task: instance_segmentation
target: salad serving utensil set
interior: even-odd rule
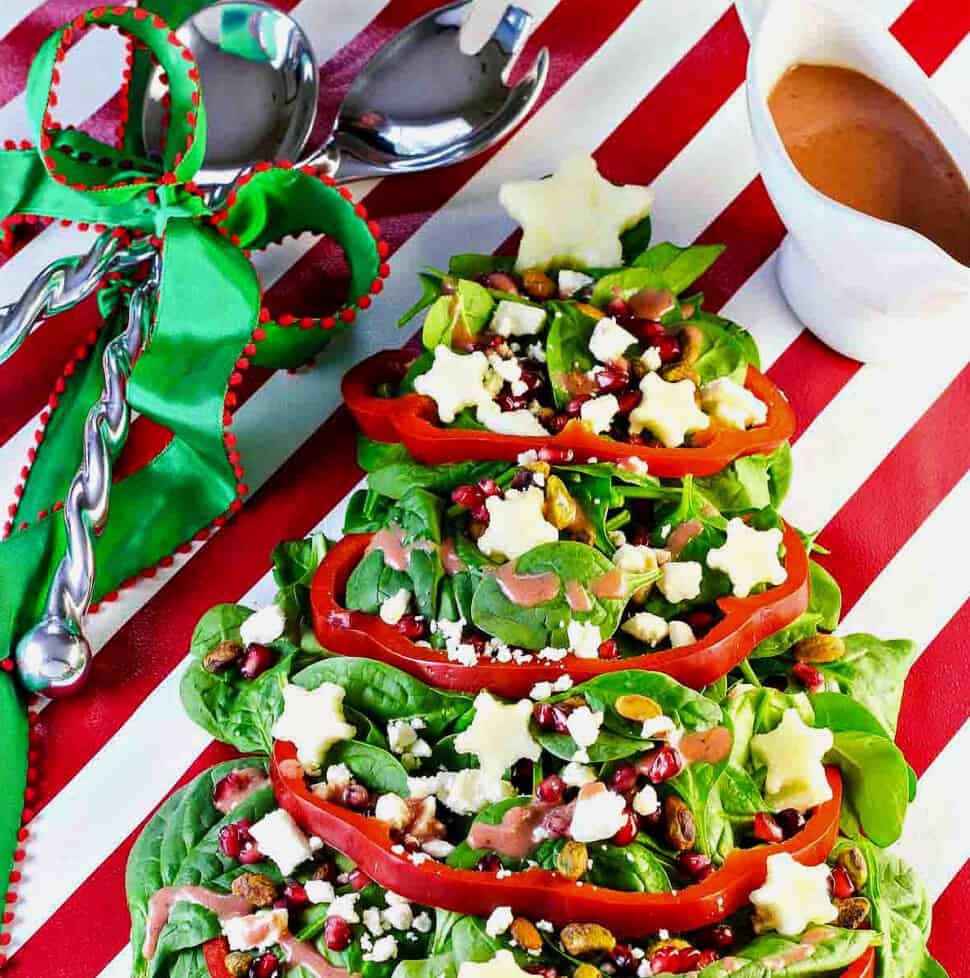
[[[319,76],[311,44],[298,24],[287,15],[257,0],[232,0],[201,9],[176,31],[196,59],[212,124],[199,180],[210,208],[229,192],[237,179],[258,161],[298,158],[297,166],[320,166],[339,184],[366,178],[413,172],[454,164],[485,151],[510,133],[536,103],[548,71],[548,53],[544,49],[515,86],[506,85],[508,75],[527,38],[533,19],[524,9],[510,5],[490,38],[476,55],[463,54],[457,41],[472,0],[460,0],[417,19],[373,57],[352,85],[341,106],[332,135],[316,151],[305,150],[316,118]],[[69,694],[83,685],[93,656],[82,625],[92,599],[95,577],[94,538],[108,518],[113,462],[124,446],[131,418],[126,395],[127,380],[150,335],[160,262],[158,251],[143,240],[127,242],[110,231],[100,235],[86,256],[59,260],[38,274],[19,301],[0,309],[0,363],[11,356],[36,324],[90,297],[107,273],[132,269],[150,260],[152,266],[129,300],[127,328],[107,345],[102,359],[103,394],[89,411],[84,428],[83,458],[64,501],[65,551],[50,585],[44,615],[19,641],[15,658],[23,685],[30,691],[55,696]],[[164,87],[157,72],[148,88],[142,117],[146,150],[159,154],[165,122]]]

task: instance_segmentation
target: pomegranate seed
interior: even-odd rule
[[[401,618],[396,627],[403,634],[410,640],[415,641],[424,637],[425,633],[425,623],[423,619],[418,616],[410,615],[406,615]]]
[[[796,662],[792,668],[793,675],[805,686],[811,691],[817,691],[823,688],[825,684],[825,680],[822,674],[817,668],[806,662]]]
[[[714,963],[719,960],[720,956],[716,950],[708,949],[701,952],[694,967],[701,968]]]
[[[582,405],[593,399],[592,396],[588,394],[580,394],[573,398],[564,406],[563,410],[564,414],[571,418],[580,416]]]
[[[524,368],[521,370],[520,381],[525,384],[528,394],[535,394],[543,388],[545,383],[540,372]]]
[[[637,769],[634,765],[626,764],[617,768],[610,777],[609,782],[609,786],[614,792],[625,795],[636,787],[638,775]]]
[[[533,473],[527,469],[520,469],[515,473],[509,487],[516,490],[524,490],[533,484]]]
[[[352,941],[352,931],[350,926],[342,917],[327,917],[324,927],[324,941],[329,950],[339,952],[345,950]]]
[[[631,948],[627,945],[618,943],[614,947],[608,954],[609,959],[616,969],[621,972],[635,972],[637,965],[637,960],[632,956]]]
[[[697,937],[700,943],[710,945],[711,947],[723,950],[731,947],[734,942],[735,936],[732,928],[729,924],[723,923],[717,923],[697,932]]]
[[[542,978],[558,978],[558,973],[555,967],[551,965],[543,965],[528,965],[523,969],[528,973],[539,976]]]
[[[550,774],[544,778],[536,787],[535,792],[536,798],[540,801],[552,804],[558,804],[562,799],[565,788],[565,784],[562,778],[556,774]]]
[[[222,852],[227,858],[238,859],[242,849],[243,841],[238,830],[237,824],[229,824],[219,831],[219,845]]]
[[[239,668],[240,674],[248,680],[253,680],[273,666],[277,660],[277,652],[264,645],[254,643],[249,645]]]
[[[556,434],[562,431],[571,418],[564,413],[552,415],[547,424],[551,433]]]
[[[258,848],[254,843],[250,842],[244,845],[241,850],[238,858],[240,863],[247,865],[251,865],[262,861],[265,858]]]
[[[360,891],[370,884],[371,880],[365,873],[358,868],[356,868],[349,873],[348,882],[355,891]]]
[[[629,385],[629,375],[626,370],[621,368],[614,364],[605,367],[595,375],[595,383],[601,392],[614,392],[623,390]]]
[[[485,653],[485,649],[487,644],[487,638],[482,634],[475,632],[468,632],[462,639],[463,643],[471,645],[476,655],[481,656]]]
[[[680,973],[696,971],[702,953],[696,948],[688,947],[680,949],[677,959],[677,966]]]
[[[559,838],[568,836],[573,814],[569,809],[560,807],[549,810],[542,819],[541,826],[547,838]]]
[[[782,830],[786,839],[790,838],[802,830],[806,823],[805,817],[801,813],[794,809],[789,808],[781,811],[775,814],[775,818]]]
[[[527,408],[528,404],[528,398],[524,396],[519,396],[504,392],[495,397],[495,402],[499,407],[502,412],[514,411]]]
[[[688,623],[696,636],[700,637],[707,632],[714,623],[715,617],[712,613],[705,611],[698,610],[689,613],[684,616],[684,620]]]
[[[253,978],[273,978],[279,974],[279,960],[274,953],[265,953],[253,961],[250,965],[249,975]]]
[[[610,301],[606,308],[606,314],[615,319],[629,316],[629,307],[626,301],[621,298],[617,297]]]
[[[533,716],[540,729],[547,730],[555,729],[556,721],[553,706],[547,703],[537,703],[533,710]]]
[[[360,784],[354,783],[346,785],[342,791],[341,800],[343,805],[354,810],[362,811],[367,809],[370,805],[371,800],[370,793],[367,788]]]
[[[639,772],[645,775],[651,783],[658,784],[670,779],[680,772],[683,766],[681,757],[677,751],[668,745],[664,745],[651,751],[643,757],[637,766]]]
[[[637,546],[651,545],[651,533],[648,527],[641,524],[636,524],[627,529],[626,533],[628,541]]]
[[[678,857],[678,863],[681,870],[692,879],[696,881],[701,881],[711,873],[713,868],[710,858],[706,854],[695,852],[681,852]]]
[[[228,813],[234,806],[238,798],[258,779],[264,778],[261,772],[253,768],[242,768],[231,771],[214,786],[212,794],[213,805],[220,811]]]
[[[832,870],[832,891],[834,896],[839,899],[844,899],[852,896],[855,892],[855,886],[845,869],[840,866],[835,866]]]
[[[648,960],[651,974],[658,975],[666,972],[671,973],[679,973],[679,968],[680,948],[674,947],[662,947],[652,953]]]
[[[496,496],[501,494],[501,490],[495,480],[490,478],[486,478],[478,482],[478,487],[486,498],[492,496]]]
[[[476,865],[477,870],[485,872],[497,872],[503,868],[502,863],[498,855],[493,851],[482,856]]]
[[[560,464],[572,462],[574,459],[574,449],[549,446],[545,446],[539,449],[538,454],[540,460],[552,464]]]
[[[781,827],[773,816],[767,813],[760,812],[755,815],[754,821],[753,832],[756,838],[767,843],[775,843],[783,841],[784,837],[784,833]]]
[[[564,702],[560,702],[553,706],[554,729],[560,733],[569,733],[567,722],[568,718],[576,707],[572,704]]]
[[[657,338],[653,344],[657,349],[662,363],[666,364],[675,361],[681,357],[681,347],[677,338],[670,334],[666,334]]]
[[[485,287],[515,295],[519,295],[520,291],[518,283],[516,279],[512,274],[502,271],[496,271],[483,275],[480,281]]]
[[[611,639],[607,639],[599,645],[597,650],[599,658],[603,659],[612,660],[617,658],[619,654],[617,643]]]
[[[639,824],[637,815],[628,809],[625,813],[625,821],[621,828],[615,833],[611,840],[614,845],[621,846],[626,846],[635,841],[639,830]]]
[[[630,390],[617,394],[619,409],[618,413],[625,416],[631,413],[639,404],[642,398],[640,390]]]
[[[633,332],[644,345],[648,347],[655,344],[656,340],[661,337],[666,335],[666,329],[660,322],[632,317],[629,322],[624,324],[625,328]]]
[[[472,517],[477,521],[486,525],[488,525],[490,521],[490,514],[486,506],[484,504],[474,508],[471,512]]]
[[[474,509],[481,506],[484,501],[484,496],[481,490],[476,486],[467,484],[459,486],[452,491],[451,498],[454,503],[467,509]]]
[[[287,905],[292,909],[298,909],[307,905],[309,901],[305,888],[302,884],[296,881],[290,881],[285,884],[283,894]]]

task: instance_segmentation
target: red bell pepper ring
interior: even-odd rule
[[[399,384],[415,356],[411,352],[400,350],[381,352],[363,361],[345,375],[342,385],[343,398],[363,433],[374,441],[401,442],[420,463],[433,464],[474,460],[516,460],[520,453],[530,450],[548,449],[557,456],[549,461],[585,461],[591,458],[616,462],[635,456],[648,464],[650,473],[663,477],[678,477],[688,474],[703,476],[718,472],[739,457],[759,453],[770,454],[795,432],[795,414],[781,390],[750,364],[744,385],[768,407],[766,423],[746,431],[720,426],[713,428],[702,446],[675,448],[636,446],[594,434],[580,423],[570,423],[559,434],[544,436],[516,436],[499,434],[489,431],[446,428],[440,425],[434,400],[414,392],[397,398],[381,398],[375,392],[381,383]]]
[[[326,801],[311,792],[302,776],[290,778],[282,773],[296,761],[296,748],[291,742],[275,742],[270,771],[277,801],[306,833],[319,837],[352,860],[381,886],[412,901],[464,914],[487,916],[496,906],[510,906],[513,913],[562,925],[577,921],[596,921],[622,937],[649,934],[664,928],[678,932],[694,930],[717,922],[746,905],[750,892],[765,883],[767,856],[787,851],[802,864],[815,865],[825,861],[837,839],[842,786],[838,771],[832,767],[825,770],[833,797],[815,810],[802,830],[784,842],[731,852],[719,869],[702,881],[675,893],[635,893],[611,890],[594,884],[577,885],[551,870],[532,868],[500,878],[493,872],[454,869],[432,859],[416,862],[393,841],[388,823]]]
[[[371,534],[349,535],[330,550],[318,568],[311,586],[311,609],[314,631],[321,645],[340,654],[371,658],[393,665],[438,688],[476,693],[483,689],[511,698],[525,697],[537,682],[552,680],[567,672],[578,683],[615,670],[640,668],[667,674],[686,686],[699,689],[711,684],[739,664],[760,641],[791,623],[806,609],[809,599],[808,557],[795,529],[784,524],[786,582],[748,598],[722,597],[717,604],[725,616],[700,640],[690,645],[635,657],[611,660],[580,658],[571,654],[557,662],[538,660],[521,663],[503,663],[485,659],[471,668],[449,660],[446,652],[419,645],[375,615],[347,609],[342,604],[348,578],[363,557]]]

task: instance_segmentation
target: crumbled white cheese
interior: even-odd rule
[[[608,790],[600,781],[580,788],[570,826],[570,837],[576,841],[586,843],[609,839],[624,826],[626,819],[626,802],[623,796]]]
[[[521,367],[515,358],[504,358],[494,351],[490,351],[486,355],[490,365],[502,380],[510,384],[520,380],[522,372]]]
[[[444,839],[430,839],[421,846],[424,852],[436,859],[445,859],[456,847]]]
[[[548,436],[548,431],[541,425],[530,411],[524,408],[507,411],[502,411],[494,401],[480,403],[477,412],[477,420],[489,430],[500,434],[530,436]]]
[[[514,703],[505,703],[496,699],[486,690],[477,695],[474,701],[475,715],[469,727],[455,737],[455,750],[459,753],[472,753],[478,758],[481,772],[489,778],[500,778],[504,772],[520,759],[538,760],[542,748],[532,737],[529,727],[532,711],[532,702],[526,698]]]
[[[664,564],[661,569],[661,576],[658,582],[658,587],[668,601],[674,604],[679,602],[696,598],[700,593],[703,568],[699,562],[693,561],[681,562],[671,561]]]
[[[545,699],[553,695],[553,687],[551,682],[543,681],[534,685],[530,692],[530,698],[537,701]]]
[[[514,921],[514,916],[509,906],[501,906],[495,908],[488,917],[485,924],[486,933],[493,938],[505,933]]]
[[[669,630],[667,621],[660,616],[647,612],[640,612],[627,619],[621,626],[621,631],[631,635],[638,640],[654,647],[667,637]]]
[[[249,950],[261,951],[278,943],[288,930],[288,911],[284,908],[274,908],[257,911],[253,914],[229,918],[222,921],[222,932],[227,938],[230,950],[236,951]]]
[[[599,648],[603,641],[599,627],[590,621],[581,621],[572,619],[567,626],[567,637],[572,652],[577,658],[590,659],[599,658]]]
[[[656,812],[659,806],[659,801],[655,788],[650,784],[646,784],[639,789],[634,797],[632,804],[633,809],[638,815],[645,816],[649,816]]]
[[[324,880],[310,879],[304,885],[304,889],[311,904],[330,904],[335,898],[335,894],[333,884]]]
[[[360,894],[356,892],[352,892],[337,897],[330,905],[327,912],[327,917],[339,917],[349,924],[360,922],[360,917],[357,912],[356,904]]]
[[[630,432],[638,435],[645,427],[668,448],[679,447],[684,444],[687,434],[706,429],[709,425],[708,416],[698,408],[695,402],[696,385],[689,379],[672,382],[665,381],[654,371],[645,375],[640,384],[641,402],[629,415]]]
[[[331,786],[344,786],[350,783],[352,776],[348,767],[342,763],[328,766],[325,777],[326,783]]]
[[[397,957],[398,951],[398,946],[396,938],[392,935],[386,935],[379,938],[374,942],[372,950],[361,955],[363,960],[378,963],[387,961]]]
[[[613,553],[613,563],[622,570],[636,574],[647,573],[657,569],[658,563],[654,549],[648,546],[624,543]]]
[[[572,678],[567,674],[562,674],[557,678],[553,684],[553,690],[556,692],[563,692],[571,688],[574,684]]]
[[[391,905],[386,909],[382,911],[382,917],[384,922],[387,926],[397,930],[407,930],[412,926],[414,919],[412,908],[409,903],[405,902]]]
[[[604,179],[598,172],[595,161],[590,156],[575,156],[563,160],[554,175],[544,180],[506,183],[500,188],[499,202],[524,230],[515,267],[520,270],[557,264],[579,267],[618,267],[622,262],[621,233],[649,214],[653,194],[647,187],[617,186]]]
[[[387,723],[387,738],[390,750],[396,754],[402,754],[415,743],[418,738],[416,731],[412,723],[408,720],[394,719]]]
[[[602,396],[592,398],[581,405],[580,412],[580,419],[589,424],[593,432],[599,434],[609,430],[616,415],[619,411],[619,402],[614,394],[607,394]]]
[[[669,634],[671,646],[677,648],[693,644],[696,642],[696,637],[690,625],[686,622],[675,620],[669,622]]]
[[[570,761],[560,770],[560,776],[565,784],[569,787],[581,787],[586,784],[590,784],[596,780],[596,775],[594,770],[588,766],[574,761]]]
[[[298,866],[313,856],[306,836],[285,809],[275,809],[251,826],[249,831],[260,852],[275,863],[284,876],[289,875]]]
[[[435,794],[439,787],[439,781],[440,775],[433,775],[424,777],[408,777],[407,782],[409,798],[424,798]]]
[[[832,904],[829,893],[829,871],[827,865],[803,866],[788,853],[784,852],[768,856],[766,863],[767,872],[764,884],[750,894],[750,902],[755,908],[754,927],[759,933],[771,930],[790,937],[799,935],[812,924],[821,925],[834,921],[838,915],[837,908]]]
[[[363,910],[362,918],[364,926],[373,937],[380,937],[386,929],[380,911],[377,907],[369,907]]]
[[[282,690],[284,709],[270,731],[276,740],[293,742],[296,746],[298,759],[308,771],[316,772],[324,755],[337,742],[354,738],[356,732],[355,727],[345,721],[343,710],[344,688],[334,683],[325,682],[312,691],[288,682]]]
[[[597,321],[589,342],[589,350],[596,359],[602,363],[608,363],[618,360],[629,347],[637,342],[636,337],[610,317],[605,317]]]
[[[423,911],[414,918],[413,925],[414,929],[421,933],[428,933],[432,928],[433,922],[430,916],[427,912]]]
[[[573,756],[572,760],[576,762],[584,762],[589,760],[587,748],[596,743],[604,717],[602,710],[593,712],[588,706],[584,705],[570,712],[566,720],[566,726],[570,735],[577,745],[578,749]]]
[[[756,761],[766,766],[765,799],[774,812],[792,807],[803,812],[832,798],[822,760],[833,744],[833,733],[827,728],[815,728],[807,725],[796,708],[791,707],[785,710],[780,724],[772,731],[754,736],[751,740],[751,754]]]
[[[268,645],[283,636],[286,626],[286,619],[282,609],[275,603],[266,606],[257,611],[245,620],[240,627],[240,637],[243,645],[256,644]]]
[[[546,363],[546,355],[544,347],[540,342],[527,345],[526,351],[528,358],[542,364]]]
[[[586,286],[594,282],[592,277],[583,273],[567,269],[563,269],[558,272],[558,291],[561,298],[568,298]]]
[[[646,349],[640,359],[648,371],[657,371],[661,369],[663,363],[661,358],[660,349],[654,345]]]
[[[760,530],[751,527],[737,516],[727,523],[727,540],[723,546],[709,551],[706,560],[709,567],[725,572],[731,579],[734,596],[747,597],[755,586],[764,583],[779,585],[787,579],[787,571],[777,555],[783,538],[782,531],[776,527]]]
[[[379,611],[379,616],[386,624],[397,625],[407,612],[411,601],[411,592],[405,588],[401,588],[382,602]]]
[[[701,387],[700,392],[701,405],[704,411],[724,424],[742,430],[751,426],[764,424],[767,418],[767,406],[749,390],[728,377],[720,377]]]
[[[484,502],[490,518],[488,526],[477,542],[478,547],[487,557],[513,559],[540,544],[558,541],[559,531],[546,520],[543,512],[544,494],[537,486],[530,486],[523,490],[508,489],[503,498],[497,495],[488,497]]]
[[[475,814],[483,808],[514,796],[515,792],[510,783],[497,776],[487,775],[478,769],[467,769],[457,772],[441,772],[438,776],[438,781],[435,791],[438,799],[448,808],[458,814]]]
[[[440,420],[445,423],[453,422],[458,412],[467,407],[474,407],[492,400],[492,394],[485,386],[486,376],[490,369],[488,361],[484,353],[480,351],[464,354],[455,353],[447,346],[439,343],[434,352],[434,361],[429,370],[414,379],[414,389],[419,393],[430,397],[435,401]]]
[[[407,805],[401,797],[393,793],[386,793],[379,797],[375,806],[375,817],[395,828],[402,829],[410,822],[410,812]]]
[[[535,335],[541,331],[545,323],[546,313],[543,308],[509,300],[500,300],[495,310],[490,326],[492,331],[503,337]]]
[[[668,716],[662,714],[655,717],[649,717],[643,721],[641,732],[642,739],[654,739],[660,737],[665,737],[676,729],[676,724],[674,720]]]

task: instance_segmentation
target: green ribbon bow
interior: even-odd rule
[[[293,368],[313,357],[381,288],[383,248],[363,209],[319,171],[263,164],[236,182],[219,213],[213,213],[192,181],[205,155],[206,119],[195,62],[170,27],[204,5],[198,0],[151,0],[142,7],[95,7],[51,35],[41,47],[28,75],[27,105],[38,149],[0,152],[0,218],[30,214],[110,226],[119,234],[148,237],[161,247],[161,276],[154,323],[147,346],[133,368],[128,390],[130,407],[170,433],[170,439],[153,459],[112,486],[109,522],[95,544],[97,567],[95,601],[157,563],[204,528],[237,510],[244,490],[241,467],[225,422],[236,398],[232,391],[246,367]],[[48,420],[12,517],[14,526],[28,524],[0,543],[0,661],[9,657],[19,637],[40,617],[53,571],[65,551],[63,521],[56,510],[81,460],[81,435],[87,411],[102,393],[101,358],[105,345],[125,327],[132,280],[108,281],[97,295],[103,324],[85,359],[75,362],[58,386]],[[171,103],[161,164],[146,158],[137,110],[114,148],[53,121],[60,62],[81,33],[96,28],[116,27],[131,43],[129,102],[139,108],[154,64],[166,74]],[[286,316],[274,321],[261,308],[261,288],[247,253],[304,230],[329,235],[343,248],[350,270],[349,301],[337,315],[321,320]],[[23,701],[7,662],[0,676],[0,883],[11,872],[26,782],[27,725]],[[153,8],[164,6],[168,20]]]

